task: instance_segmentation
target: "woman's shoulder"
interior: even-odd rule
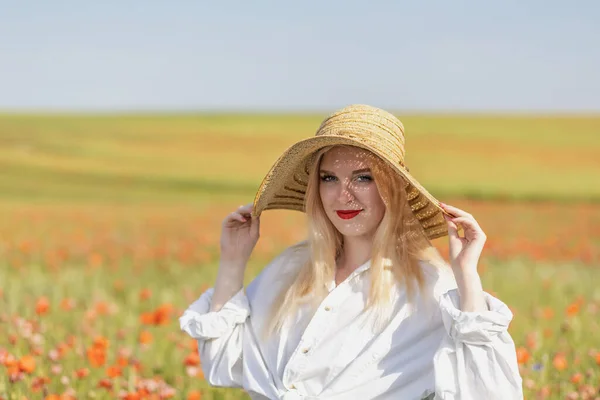
[[[437,302],[443,294],[457,287],[457,284],[451,268],[441,257],[428,258],[419,260],[424,279],[424,285],[436,301]]]
[[[296,243],[286,248],[282,253],[282,254],[286,254],[290,255],[294,257],[299,257],[303,258],[307,256],[309,253],[310,248],[309,243],[310,242],[306,239]]]
[[[283,250],[275,257],[273,261],[266,266],[263,272],[267,272],[269,270],[274,270],[277,274],[284,273],[293,272],[297,271],[302,264],[307,261],[310,254],[309,249],[310,251],[308,240],[304,240],[289,246]]]
[[[249,295],[256,291],[260,287],[267,285],[271,285],[280,284],[289,280],[288,277],[292,277],[307,260],[309,256],[309,245],[308,240],[303,240],[287,247],[278,253],[262,270],[248,286],[246,291]]]

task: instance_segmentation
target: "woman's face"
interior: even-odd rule
[[[334,147],[323,156],[320,166],[320,197],[326,213],[333,224],[343,236],[358,236],[374,234],[385,213],[385,205],[381,198],[370,169],[372,154],[362,149],[351,147]],[[355,211],[352,213],[342,213],[342,211]]]

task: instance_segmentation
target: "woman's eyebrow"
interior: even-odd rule
[[[365,169],[361,169],[353,171],[353,174],[357,174],[367,172],[371,172],[370,168],[363,168]],[[325,173],[333,175],[336,175],[333,172],[322,169],[321,168],[320,173]]]

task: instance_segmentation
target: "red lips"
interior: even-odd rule
[[[343,219],[349,219],[353,218],[359,214],[363,210],[338,210],[336,212],[339,217]]]

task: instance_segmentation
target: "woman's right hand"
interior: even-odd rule
[[[260,216],[251,216],[253,203],[248,204],[240,207],[235,211],[226,216],[222,224],[222,232],[220,241],[221,253],[221,259],[225,261],[245,265],[249,258],[260,236]]]

